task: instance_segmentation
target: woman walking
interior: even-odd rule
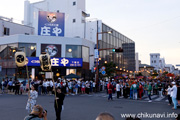
[[[30,113],[35,105],[36,105],[36,101],[38,96],[38,94],[33,85],[32,84],[31,89],[29,93],[29,96],[26,107],[26,111],[27,109],[29,114]]]

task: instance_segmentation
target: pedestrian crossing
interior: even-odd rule
[[[161,101],[164,102],[168,102],[168,98],[166,96],[160,97],[157,95],[152,95],[151,97],[152,101],[161,102]],[[108,94],[102,93],[98,93],[100,94],[91,94],[87,95],[89,94],[84,94],[78,96],[84,96],[93,97],[97,97],[108,98]],[[149,101],[149,100],[148,96],[144,96],[140,99],[144,101]],[[118,95],[114,94],[111,96],[116,99],[118,97],[116,96]],[[119,99],[125,99],[123,96],[120,96]],[[131,99],[129,97],[127,98],[126,99]]]

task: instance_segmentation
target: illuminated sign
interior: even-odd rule
[[[38,27],[38,35],[45,36],[64,36],[64,25],[65,17],[64,13],[49,12],[43,11],[39,11]]]
[[[83,58],[51,58],[51,65],[54,66],[60,67],[58,66],[63,67],[82,67],[82,62],[83,64],[82,59]],[[40,66],[40,64],[39,57],[27,57],[28,61],[28,64],[26,65],[31,66]]]

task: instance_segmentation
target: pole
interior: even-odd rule
[[[56,91],[55,86],[54,79],[52,71],[52,66],[51,69],[51,74],[53,82],[53,87],[55,95],[55,101],[58,109],[58,105],[56,97]]]
[[[30,98],[30,83],[29,78],[28,67],[26,63],[26,70],[28,82],[29,87],[28,92],[28,98]],[[26,50],[24,46],[25,58],[26,56]],[[30,105],[30,111],[29,111],[31,114],[31,102]]]
[[[100,57],[96,58],[96,91],[99,91],[99,73],[98,62],[98,58]],[[97,31],[97,36],[96,49],[98,49],[98,54],[99,52],[98,46],[99,48],[98,43],[99,45],[98,40],[98,33]]]

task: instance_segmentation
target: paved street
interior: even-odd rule
[[[117,120],[123,120],[125,119],[120,117],[122,113],[130,114],[134,114],[141,113],[141,112],[150,114],[154,113],[158,113],[163,114],[176,112],[174,113],[180,113],[180,109],[176,110],[171,110],[171,106],[168,106],[166,101],[164,99],[160,101],[155,101],[155,100],[151,103],[147,103],[146,98],[143,100],[133,100],[121,98],[122,99],[116,99],[114,93],[114,100],[108,102],[106,97],[108,96],[104,93],[97,93],[99,94],[83,95],[79,95],[75,96],[75,95],[66,96],[64,103],[65,109],[62,113],[62,120],[95,120],[96,117],[99,113],[104,112],[110,112],[116,119]],[[27,115],[27,111],[25,109],[26,104],[27,100],[27,96],[25,95],[0,95],[0,116],[1,116],[0,120],[23,120],[23,118]],[[49,95],[47,96],[39,96],[37,102],[37,104],[39,104],[43,106],[48,112],[48,120],[55,120],[55,112],[53,107],[54,97]],[[155,119],[149,119],[152,120],[156,120],[157,118]],[[160,119],[164,120],[165,118]]]

